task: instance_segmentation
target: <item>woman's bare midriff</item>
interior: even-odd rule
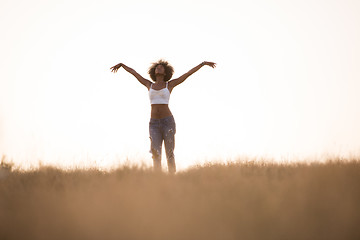
[[[151,118],[154,119],[158,119],[165,118],[171,116],[172,116],[172,114],[168,106],[168,104],[152,104],[151,107]]]

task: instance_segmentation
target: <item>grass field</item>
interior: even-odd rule
[[[153,172],[149,169],[123,167],[110,172],[103,172],[96,170],[81,170],[65,171],[48,167],[28,172],[10,171],[3,169],[0,179],[0,240],[13,239],[127,239],[170,239],[237,239],[360,239],[360,161],[349,160],[340,162],[283,164],[246,162],[210,165],[193,168],[175,175]]]

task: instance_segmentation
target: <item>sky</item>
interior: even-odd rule
[[[174,78],[180,76],[203,61],[212,61],[218,63],[215,69],[205,66],[173,90],[169,104],[177,125],[175,154],[178,170],[200,163],[251,158],[264,158],[276,161],[291,161],[303,159],[319,159],[323,156],[358,156],[360,152],[360,43],[360,2],[353,0],[305,0],[301,1],[267,0],[241,1],[183,0],[179,1],[159,0],[150,1],[142,0],[123,1],[119,0],[52,0],[0,0],[1,51],[0,62],[0,154],[20,168],[27,169],[43,164],[66,168],[87,167],[110,168],[124,163],[152,165],[148,129],[150,106],[147,89],[122,68],[115,74],[110,72],[110,67],[121,62],[134,69],[145,78],[149,78],[147,71],[152,62],[162,59],[169,61],[175,68]],[[163,156],[163,167],[167,166]]]

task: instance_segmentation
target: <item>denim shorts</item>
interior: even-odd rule
[[[170,172],[176,172],[175,158],[174,156],[175,140],[176,126],[175,121],[173,115],[165,118],[159,119],[150,119],[149,125],[149,129],[151,144],[151,151],[155,170],[161,170],[161,161],[162,145],[164,141],[169,173]]]

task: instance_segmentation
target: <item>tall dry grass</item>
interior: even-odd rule
[[[239,163],[223,165],[211,165],[194,168],[174,175],[163,173],[155,173],[148,169],[124,167],[110,172],[103,172],[96,170],[83,171],[79,170],[67,171],[46,167],[30,172],[11,171],[6,177],[0,178],[0,239],[62,239],[185,239],[328,239],[360,239],[360,162],[356,161],[303,164]]]

